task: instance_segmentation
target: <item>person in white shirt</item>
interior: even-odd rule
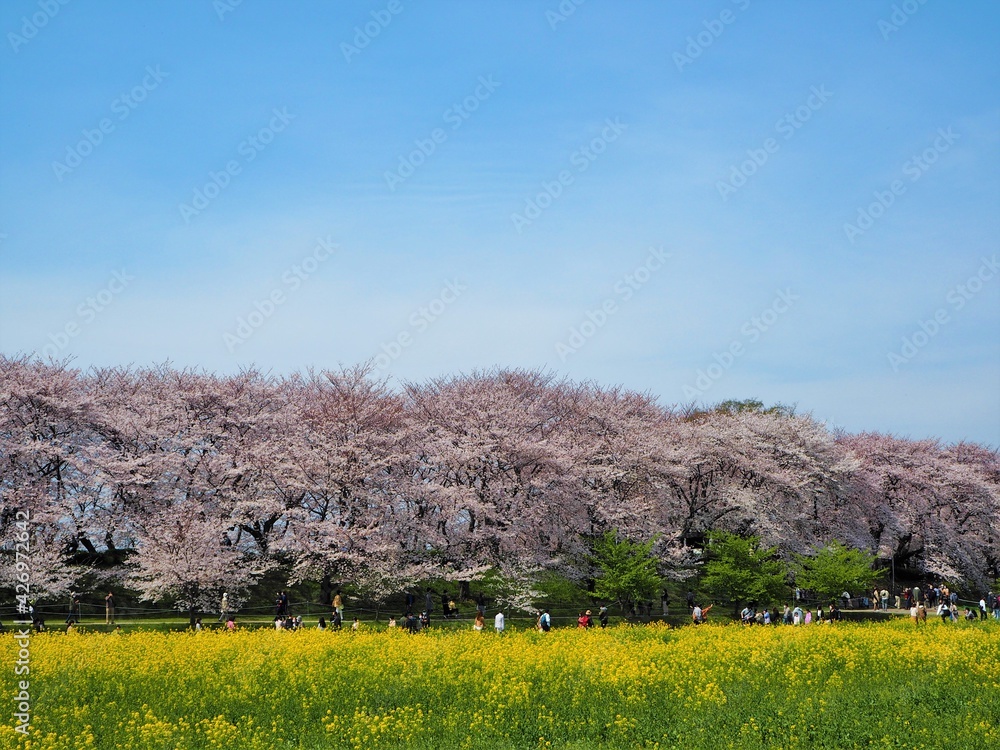
[[[502,610],[496,614],[494,621],[495,626],[495,630],[499,633],[503,633],[505,626],[504,616]]]

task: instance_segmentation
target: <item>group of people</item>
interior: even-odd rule
[[[416,633],[430,626],[430,616],[426,610],[421,612],[419,616],[410,611],[405,612],[400,619],[402,620],[402,626],[398,625],[397,621],[395,617],[390,617],[388,623],[388,627],[392,628],[401,627],[411,633]]]
[[[276,592],[274,601],[275,607],[275,617],[286,618],[290,615],[289,606],[289,597],[285,591]]]
[[[1000,596],[991,591],[981,597],[975,607],[967,606],[960,612],[958,592],[950,590],[947,585],[937,586],[930,586],[924,592],[918,587],[904,589],[902,597],[910,613],[911,620],[917,624],[926,622],[928,610],[933,609],[942,622],[957,622],[961,617],[968,621],[985,620],[990,617],[990,609],[994,619],[1000,620]]]
[[[884,588],[880,589],[876,588],[872,591],[871,604],[873,611],[879,611],[877,610],[887,611],[889,608],[889,599],[890,595],[888,590]]]
[[[968,621],[986,620],[988,618],[986,597],[980,599],[978,609],[966,606],[960,615],[960,609],[957,603],[946,600],[940,600],[935,608],[935,612],[941,619],[943,623],[959,621],[960,617]],[[911,605],[910,610],[911,620],[918,624],[926,622],[927,616],[927,608],[922,600],[921,602]],[[994,607],[994,619],[1000,619],[997,613],[1000,607]]]
[[[442,617],[446,619],[457,619],[459,615],[459,609],[454,597],[444,590],[439,594]],[[424,593],[424,606],[422,612],[428,616],[435,611],[434,604],[435,592],[428,587]],[[411,591],[407,591],[405,595],[405,603],[404,618],[414,615],[417,596]],[[477,603],[477,611],[485,611],[485,599],[481,593],[476,599]]]
[[[703,608],[694,602],[693,598],[689,598],[689,607],[691,614],[692,620],[695,625],[702,624],[707,622],[707,618],[710,611],[714,605],[709,605]]]
[[[401,625],[394,616],[387,621],[390,628],[401,627],[412,633],[419,632],[429,627],[431,622],[429,613],[425,609],[419,616],[409,611],[401,615]],[[581,611],[577,621],[578,628],[591,628],[599,624],[601,628],[606,628],[609,621],[609,614],[607,606],[603,606],[599,609],[596,621],[590,610]],[[536,616],[535,629],[541,632],[548,632],[553,628],[552,617],[548,609],[544,609]],[[474,631],[483,631],[486,626],[486,619],[483,603],[477,607],[477,612],[472,625]],[[493,617],[493,628],[498,633],[502,633],[506,628],[506,616],[501,608]]]
[[[76,593],[71,593],[70,596],[69,610],[65,622],[68,630],[82,621],[82,603],[80,595]],[[105,597],[105,603],[106,625],[111,626],[115,624],[115,599],[113,591],[108,591]],[[44,620],[42,624],[44,627]]]
[[[776,608],[757,610],[752,607],[745,608],[741,613],[741,622],[745,625],[764,625],[779,624],[796,626],[827,622],[831,623],[838,622],[842,619],[842,612],[833,601],[825,612],[822,606],[817,607],[815,616],[811,608],[802,608],[799,604],[793,607],[787,604],[783,608],[780,616]]]
[[[237,628],[235,616],[231,614],[226,616],[225,629],[230,632],[234,632]],[[204,630],[204,626],[200,617],[196,617],[192,625],[193,629],[197,632]]]
[[[577,622],[578,628],[590,628],[596,626],[590,609],[580,612]],[[607,628],[609,617],[608,609],[605,605],[599,608],[598,619],[601,628]]]
[[[780,615],[776,607],[758,609],[756,605],[746,605],[740,613],[740,621],[744,626],[761,625],[775,625],[782,624],[795,626],[826,622],[836,622],[842,619],[841,611],[834,601],[825,612],[822,606],[817,607],[815,616],[811,608],[803,609],[800,605],[792,606],[785,604]],[[704,607],[699,606],[692,597],[689,601],[689,608],[694,625],[703,624],[707,621],[708,615],[714,605],[710,604]]]
[[[1000,621],[1000,594],[990,591],[970,606],[960,608],[958,594],[943,583],[922,589],[918,586],[904,588],[901,594],[895,596],[895,608],[907,608],[914,623],[925,623],[930,610],[946,622],[984,620],[990,617]],[[815,612],[798,604],[798,590],[795,606],[786,604],[780,614],[776,608],[745,607],[739,615],[743,625],[802,625],[842,620],[842,614],[835,599],[825,611],[821,604]],[[406,595],[406,609],[397,624],[397,618],[390,618],[389,627],[401,627],[414,634],[430,626],[435,594],[428,587],[425,592],[424,609],[418,614],[412,609],[417,598],[409,591]],[[291,616],[288,592],[280,591],[275,594],[274,628],[280,630],[299,630],[302,626],[302,616]],[[331,599],[331,619],[319,618],[318,629],[342,630],[345,597],[339,588]],[[577,628],[608,627],[608,608],[602,605],[595,619],[590,609],[581,611],[577,620]],[[226,630],[236,630],[236,625],[228,594],[223,592],[219,609],[219,622],[225,621]],[[705,623],[712,606],[699,607],[691,590],[686,596],[693,623]],[[80,594],[71,594],[66,626],[71,628],[82,620],[82,605]],[[439,598],[444,619],[458,619],[458,607],[453,597],[442,591]],[[875,588],[872,592],[871,601],[874,610],[888,610],[890,595],[889,590]],[[476,598],[477,612],[472,627],[481,632],[486,626],[486,600],[481,594]],[[106,625],[115,625],[115,596],[109,590],[105,597]],[[536,617],[535,628],[545,633],[552,628],[552,617],[546,608]],[[494,617],[494,630],[504,632],[505,617],[501,609]],[[33,618],[36,630],[44,630],[44,620],[37,616]],[[201,618],[195,619],[192,612],[192,628],[202,630]],[[351,629],[359,630],[359,619],[355,616]],[[841,598],[847,603],[852,599],[846,590]],[[664,592],[664,611],[669,600]]]
[[[342,629],[342,620],[341,613],[335,610],[329,625],[324,617],[319,618],[316,628],[320,630],[325,630],[329,629],[338,631]],[[302,627],[302,617],[292,618],[295,622],[291,629],[297,629]],[[351,627],[352,632],[359,630],[360,624],[359,618],[355,617]],[[394,625],[392,621],[389,624]]]

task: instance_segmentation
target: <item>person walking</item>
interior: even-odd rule
[[[494,619],[494,623],[495,629],[498,634],[503,632],[505,628],[505,619],[502,610],[497,612]]]
[[[106,625],[114,624],[115,618],[115,604],[113,592],[109,591],[105,597],[106,607]]]
[[[220,606],[220,614],[219,621],[225,621],[229,613],[229,608],[228,593],[224,592],[221,599]]]
[[[341,590],[338,589],[335,594],[333,601],[334,617],[339,616],[340,621],[343,619],[343,598]]]
[[[70,601],[69,615],[66,622],[74,621],[78,623],[81,621],[82,610],[81,607],[81,601],[78,594],[73,594]]]

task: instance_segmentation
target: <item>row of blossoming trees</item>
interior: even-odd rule
[[[36,596],[62,596],[87,572],[87,559],[120,560],[110,573],[148,599],[206,606],[224,589],[239,594],[277,565],[295,581],[349,581],[376,599],[423,578],[467,580],[490,570],[526,590],[540,570],[583,578],[589,541],[611,528],[634,540],[655,539],[664,572],[690,564],[709,529],[753,534],[791,554],[836,539],[921,573],[983,585],[997,574],[1000,552],[1000,462],[997,451],[969,443],[950,445],[878,434],[834,434],[808,416],[733,404],[710,410],[665,408],[648,395],[561,380],[537,371],[496,371],[409,384],[395,392],[363,367],[278,378],[252,371],[223,376],[162,367],[79,370],[26,358],[0,357],[0,551],[13,555],[19,510],[30,516],[32,583]],[[4,564],[0,585],[11,586],[14,565]]]

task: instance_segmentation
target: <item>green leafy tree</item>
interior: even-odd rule
[[[740,603],[756,603],[767,604],[784,597],[787,591],[787,574],[785,566],[777,556],[777,547],[762,548],[759,536],[743,537],[724,532],[711,532],[709,536],[709,544],[706,548],[708,555],[700,587],[717,601],[733,605],[734,611],[738,610]]]
[[[876,556],[868,552],[847,547],[836,540],[829,545],[817,550],[812,556],[796,555],[792,567],[797,585],[801,588],[810,590],[821,598],[835,598],[845,591],[858,593],[868,591],[877,579],[886,573],[885,569],[875,569]]]
[[[656,537],[644,543],[632,542],[626,539],[619,540],[617,532],[609,531],[594,541],[591,560],[600,570],[595,582],[595,594],[600,598],[617,602],[624,613],[629,604],[651,598],[659,588],[661,581],[658,571],[658,561],[652,552]]]

